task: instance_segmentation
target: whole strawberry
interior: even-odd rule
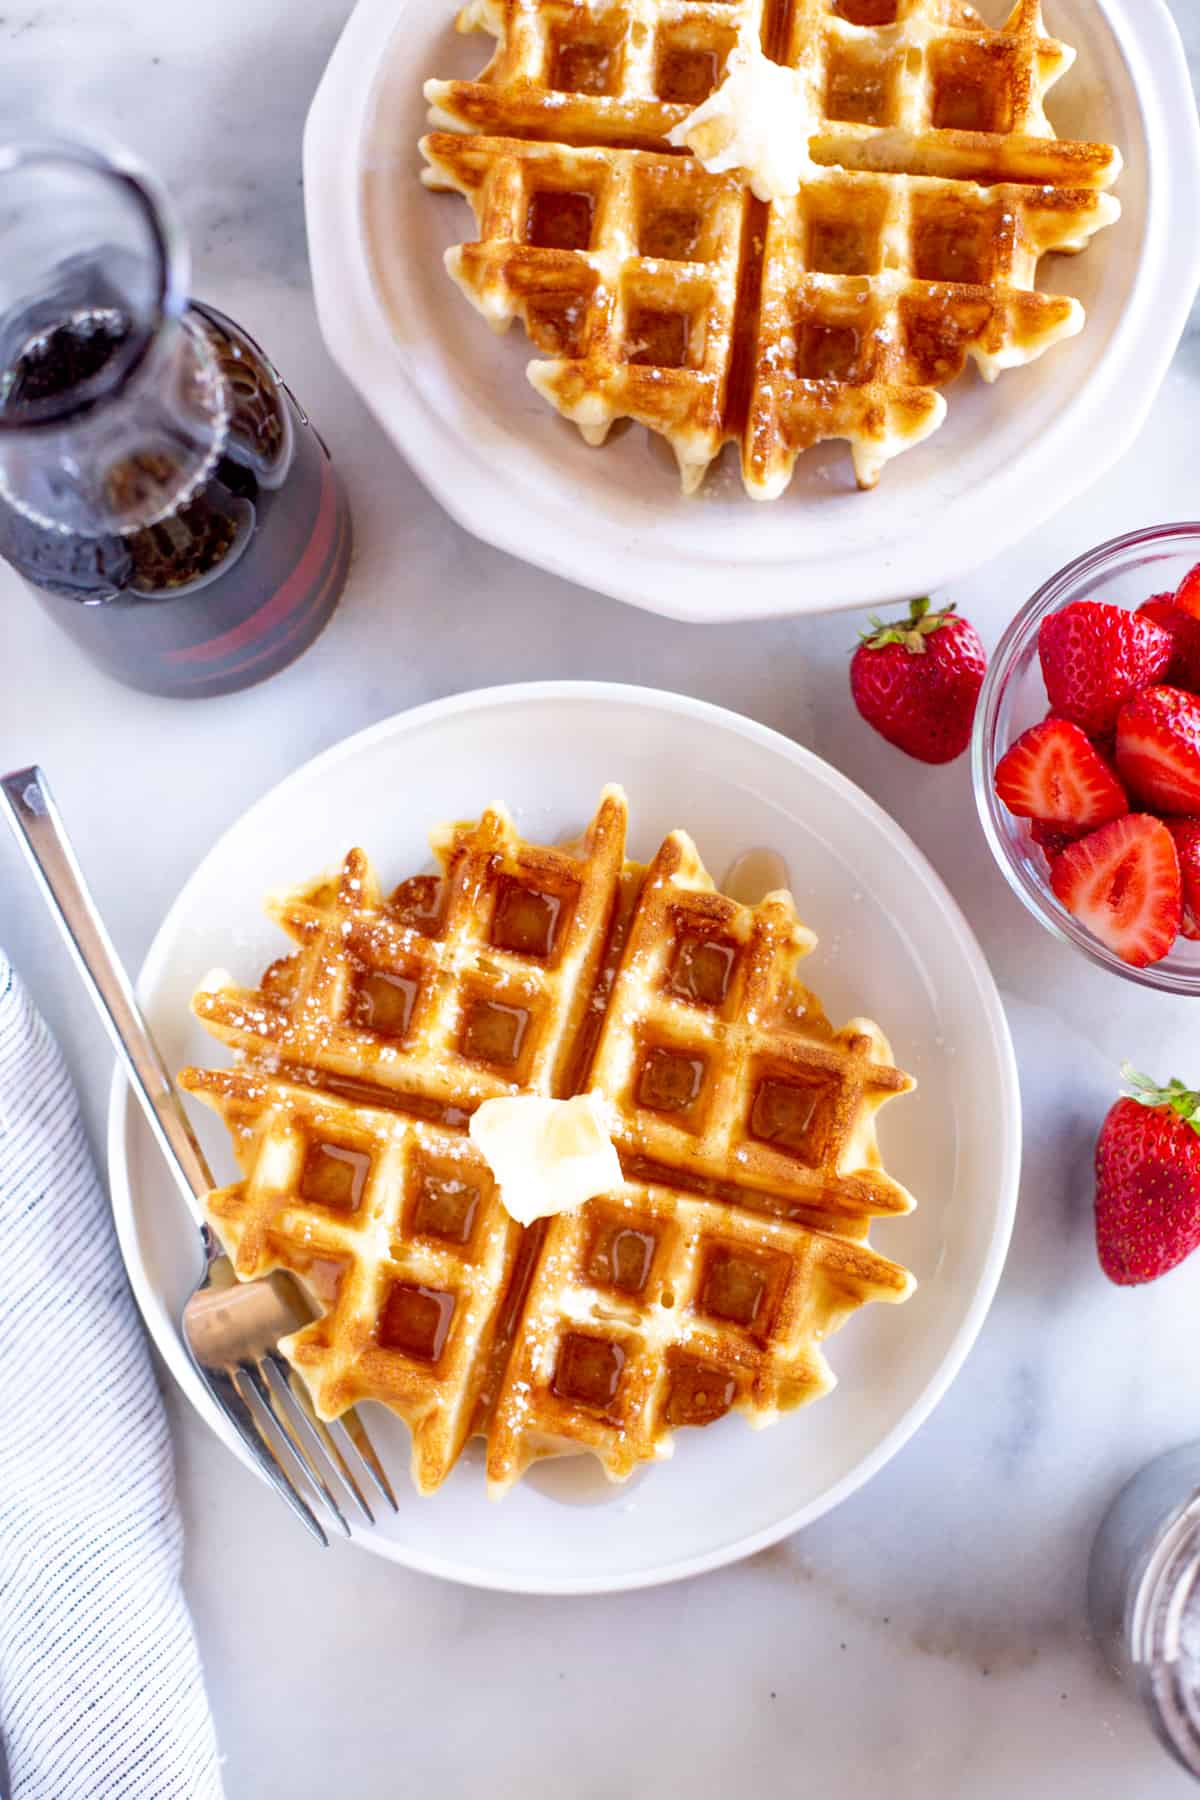
[[[1104,1121],[1097,1144],[1095,1213],[1098,1254],[1104,1273],[1118,1285],[1147,1283],[1169,1272],[1200,1246],[1200,1096],[1176,1079],[1163,1089],[1125,1065],[1121,1071],[1129,1093],[1114,1104]]]
[[[908,619],[889,625],[873,617],[851,661],[851,685],[854,702],[861,716],[889,742],[925,764],[945,764],[957,758],[969,743],[978,697],[986,671],[986,652],[973,626],[956,615],[953,606],[932,613],[928,599],[913,600]]]
[[[1151,618],[1108,604],[1081,600],[1045,617],[1039,629],[1039,653],[1047,694],[1054,713],[1078,725],[1092,739],[1102,739],[1113,733],[1122,704],[1139,690],[1162,679],[1173,657],[1173,638]]]
[[[1138,608],[1138,615],[1150,619],[1171,637],[1174,648],[1171,661],[1159,679],[1165,684],[1195,692],[1200,690],[1200,618],[1176,605],[1173,595],[1158,595]]]
[[[1174,596],[1174,605],[1195,617],[1200,617],[1200,564],[1197,564],[1182,581]]]

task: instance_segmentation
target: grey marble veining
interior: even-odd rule
[[[572,587],[474,544],[428,498],[323,353],[308,292],[298,151],[309,97],[348,10],[345,0],[210,0],[204,7],[140,0],[0,5],[0,122],[50,115],[68,130],[108,129],[152,161],[169,183],[192,241],[196,288],[261,334],[333,445],[352,494],[359,551],[349,595],[317,650],[267,688],[221,701],[178,707],[113,690],[83,666],[0,568],[0,764],[45,760],[120,948],[134,965],[197,856],[248,802],[315,750],[408,704],[459,688],[547,674],[602,676],[681,688],[751,714],[805,741],[872,793],[917,840],[966,910],[1001,984],[1021,1060],[1027,1156],[1015,1242],[997,1301],[966,1368],[919,1437],[863,1491],[799,1537],[743,1565],[669,1590],[590,1601],[515,1599],[452,1588],[346,1551],[312,1556],[265,1494],[169,1392],[188,1535],[188,1577],[234,1800],[297,1800],[338,1791],[369,1800],[425,1791],[621,1800],[633,1794],[798,1792],[868,1800],[1182,1800],[1194,1790],[1158,1750],[1137,1710],[1099,1665],[1084,1628],[1083,1579],[1090,1536],[1111,1493],[1144,1459],[1194,1433],[1200,1258],[1157,1288],[1120,1294],[1099,1277],[1091,1241],[1091,1152],[1122,1057],[1200,1076],[1190,1009],[1112,982],[1039,932],[998,879],[977,829],[965,766],[926,772],[887,752],[851,713],[844,688],[852,618],[702,629],[673,625]],[[953,597],[993,643],[1017,602],[1066,559],[1118,529],[1194,513],[1200,336],[1195,324],[1140,440],[1116,471],[1031,538],[954,588]],[[0,841],[0,934],[63,1038],[99,1145],[110,1059],[12,848]],[[1200,71],[1200,0],[1176,0],[1175,12]]]

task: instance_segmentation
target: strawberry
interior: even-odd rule
[[[1174,647],[1172,659],[1162,677],[1164,683],[1194,692],[1200,691],[1200,619],[1176,606],[1173,595],[1160,595],[1145,603],[1138,609],[1139,615],[1149,618],[1171,636]]]
[[[1012,814],[1033,818],[1077,836],[1125,814],[1129,809],[1125,790],[1079,726],[1054,717],[1025,731],[1001,760],[994,775],[996,793]]]
[[[1115,606],[1087,601],[1074,603],[1044,619],[1039,632],[1039,653],[1047,692],[1053,712],[1081,726],[1090,737],[1103,738],[1114,729],[1121,705],[1132,694],[1160,679],[1170,662],[1173,651],[1171,636],[1152,620]]]
[[[1175,605],[1183,611],[1200,619],[1200,564],[1197,564],[1182,581],[1174,597]]]
[[[1118,717],[1117,758],[1119,772],[1129,792],[1145,806],[1171,815],[1200,815],[1200,698],[1180,690],[1164,686],[1150,688],[1126,702]]]
[[[1106,764],[1114,779],[1118,779],[1115,756],[1116,736],[1115,726],[1111,732],[1098,736],[1089,736],[1088,741]],[[1060,715],[1050,708],[1045,715],[1043,722],[1058,719]]]
[[[1052,862],[1065,849],[1077,839],[1074,835],[1042,820],[1034,819],[1030,825],[1030,835],[1035,844],[1042,850],[1048,862]]]
[[[1095,1224],[1099,1259],[1104,1273],[1117,1285],[1134,1285],[1155,1280],[1178,1265],[1200,1246],[1200,1096],[1176,1079],[1162,1089],[1125,1065],[1122,1072],[1129,1093],[1114,1104],[1103,1122],[1096,1148]]]
[[[1184,936],[1193,940],[1200,940],[1200,819],[1175,819],[1166,821],[1167,827],[1175,843],[1181,870],[1183,905],[1181,930]]]
[[[1179,861],[1172,836],[1160,821],[1145,814],[1132,814],[1104,826],[1063,850],[1052,862],[1050,880],[1055,895],[1101,942],[1131,966],[1144,967],[1161,959],[1171,948],[1180,930],[1182,901]]]
[[[944,764],[959,756],[969,742],[980,689],[986,672],[986,653],[974,628],[950,607],[931,613],[928,598],[912,602],[908,619],[888,626],[872,616],[872,629],[864,633],[851,662],[851,692],[860,715],[889,742],[922,762]]]

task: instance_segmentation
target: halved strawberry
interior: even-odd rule
[[[1182,581],[1174,597],[1175,605],[1188,614],[1200,618],[1200,564],[1197,564]]]
[[[1122,786],[1079,726],[1053,717],[1025,731],[1001,760],[995,772],[995,791],[1010,812],[1079,835],[1128,812],[1128,799]]]
[[[1164,686],[1148,688],[1125,703],[1118,718],[1117,759],[1119,773],[1131,794],[1145,806],[1167,814],[1188,816],[1200,814],[1200,698],[1181,690]]]
[[[1200,819],[1167,820],[1167,827],[1175,843],[1181,870],[1183,904],[1181,930],[1184,936],[1194,940],[1200,940]]]
[[[1039,652],[1048,697],[1053,712],[1081,726],[1089,736],[1102,738],[1113,730],[1121,704],[1134,693],[1162,679],[1173,655],[1172,639],[1152,620],[1111,604],[1078,601],[1044,619],[1039,631]]]
[[[1153,598],[1138,609],[1140,615],[1149,618],[1172,637],[1174,648],[1172,659],[1162,678],[1164,683],[1194,692],[1200,691],[1200,618],[1182,610],[1175,602],[1174,595],[1161,595]]]
[[[1144,967],[1161,959],[1171,948],[1180,930],[1182,902],[1180,866],[1174,842],[1163,822],[1144,814],[1131,814],[1105,826],[1064,850],[1053,862],[1050,878],[1054,894],[1100,941],[1131,966]]]

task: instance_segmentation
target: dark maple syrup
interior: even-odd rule
[[[365,1152],[323,1142],[315,1142],[307,1150],[299,1184],[301,1198],[311,1203],[348,1211],[356,1211],[361,1201],[370,1167],[370,1156]]]
[[[224,392],[224,428],[205,477],[183,488],[178,503],[163,516],[128,530],[81,531],[29,513],[0,487],[0,553],[27,581],[45,610],[94,662],[126,684],[159,694],[198,696],[234,691],[277,673],[307,648],[330,618],[344,585],[352,546],[348,504],[328,450],[254,341],[222,313],[193,301],[182,323],[202,338]],[[128,316],[112,305],[76,307],[56,323],[40,325],[0,373],[0,425],[13,424],[48,400],[75,401],[94,418],[105,400],[85,397],[107,371],[137,348]],[[170,453],[157,446],[142,453],[126,448],[97,474],[114,513],[137,517],[140,501],[171,487]]]
[[[378,1342],[382,1348],[397,1350],[414,1359],[434,1363],[440,1359],[448,1335],[456,1304],[454,1294],[417,1284],[393,1282],[379,1321]]]
[[[373,969],[367,971],[356,983],[354,992],[353,1015],[356,1024],[383,1037],[402,1041],[408,1034],[419,985],[417,979],[382,970]]]

